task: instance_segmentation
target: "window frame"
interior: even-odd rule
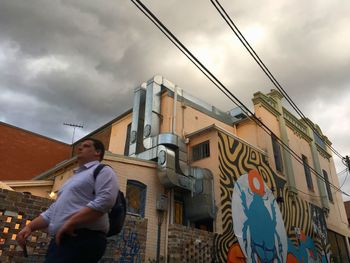
[[[210,157],[210,142],[211,141],[207,140],[205,141],[204,141],[191,147],[191,151],[192,155],[191,157],[192,161],[197,161]]]
[[[334,201],[330,185],[328,174],[323,168],[322,171],[326,187],[327,195],[328,195],[328,199],[330,202],[334,202]]]
[[[141,182],[136,180],[127,180],[126,193],[127,211],[127,213],[135,215],[138,215],[143,218],[145,217],[146,200],[147,186]],[[140,209],[139,207],[140,212],[138,212],[130,211],[129,201],[128,188],[129,186],[138,188],[140,191],[140,201],[139,199],[140,205]]]
[[[275,167],[278,172],[283,173],[283,161],[281,148],[277,138],[273,133],[271,136],[273,152],[275,164]]]
[[[310,191],[314,191],[314,187],[311,174],[311,170],[309,165],[308,162],[308,158],[304,155],[302,155],[303,164],[304,170],[307,186]]]

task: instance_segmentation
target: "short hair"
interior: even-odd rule
[[[105,148],[104,144],[100,140],[93,138],[87,138],[82,141],[86,141],[88,140],[92,141],[95,149],[100,152],[100,161],[102,161],[105,153]]]

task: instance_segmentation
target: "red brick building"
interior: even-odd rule
[[[0,180],[25,180],[30,179],[46,171],[62,161],[71,157],[71,146],[62,142],[19,128],[2,122],[0,122]]]

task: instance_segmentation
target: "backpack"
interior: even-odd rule
[[[108,230],[107,237],[108,237],[119,234],[121,231],[123,227],[126,215],[126,201],[123,192],[119,190],[117,198],[113,206],[109,212],[108,214],[110,227],[109,228],[109,232]],[[95,180],[98,175],[102,169],[107,165],[103,164],[99,164],[95,169],[93,175]]]

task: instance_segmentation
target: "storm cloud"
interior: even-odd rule
[[[130,1],[54,0],[50,1],[38,0],[0,0],[0,121],[69,143],[72,136],[72,129],[62,124],[66,122],[84,124],[84,129],[77,129],[76,139],[85,135],[132,107],[133,89],[156,74],[162,75],[190,93],[224,110],[235,107],[232,102],[223,96],[164,36]],[[350,3],[345,1],[227,1],[221,3],[259,55],[304,114],[318,124],[333,143],[334,147],[343,155],[350,154],[350,124],[349,120],[350,82],[350,36]],[[266,92],[274,88],[221,18],[209,1],[167,1],[153,0],[144,2],[184,44],[239,98],[251,108],[251,99],[255,91]],[[335,158],[338,170],[345,169],[339,159]],[[346,185],[349,190],[350,180]],[[345,178],[343,173],[340,182]]]

